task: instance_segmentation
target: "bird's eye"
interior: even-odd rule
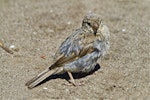
[[[91,23],[86,23],[90,26],[91,26]]]

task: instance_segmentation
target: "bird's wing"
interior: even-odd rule
[[[89,41],[91,42],[87,41],[90,43],[86,43],[85,40],[87,40],[92,39],[89,37],[90,38],[88,39],[88,37],[85,37],[85,33],[84,35],[81,30],[81,33],[80,30],[78,31],[79,33],[76,33],[67,38],[66,41],[64,41],[60,47],[60,51],[56,54],[58,54],[54,63],[50,68],[51,69],[58,67],[60,67],[69,62],[71,62],[80,58],[83,56],[92,52],[96,49],[93,48],[93,42],[94,40]],[[91,38],[93,39],[95,38]]]
[[[83,46],[82,41],[84,38],[84,32],[81,30],[79,29],[77,30],[70,36],[62,43],[59,49],[60,49],[60,52],[66,56],[68,56],[72,53],[74,52],[74,53],[78,54],[80,50],[81,50]]]
[[[77,55],[74,53],[73,53],[69,56],[63,56],[58,59],[50,68],[51,69],[55,68],[56,67],[60,67],[69,62],[71,62],[80,58],[86,55],[87,54],[92,53],[95,49],[91,46],[89,47],[85,47],[81,50],[80,51],[79,55]]]

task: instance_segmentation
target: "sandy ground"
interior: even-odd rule
[[[150,98],[150,26],[150,0],[81,0],[60,0],[0,0],[0,40],[4,41],[5,45],[9,47],[14,44],[19,50],[13,54],[9,54],[0,48],[0,100],[149,100]],[[76,82],[86,82],[85,85],[76,87],[63,85],[68,77],[67,75],[57,76],[52,79],[33,89],[29,89],[24,85],[27,81],[49,66],[52,62],[52,58],[55,52],[58,48],[61,42],[64,41],[67,36],[71,34],[73,30],[81,26],[81,22],[83,18],[88,12],[93,12],[101,16],[104,21],[110,29],[111,33],[111,47],[108,53],[102,60],[100,63],[100,69],[91,74],[84,77],[77,77]]]

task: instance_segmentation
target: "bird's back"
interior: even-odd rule
[[[60,53],[64,55],[64,56],[68,56],[72,54],[73,53],[78,54],[81,49],[82,49],[83,45],[81,41],[82,41],[84,37],[83,38],[84,33],[82,29],[79,29],[75,30],[73,34],[68,37],[61,45],[59,48]]]

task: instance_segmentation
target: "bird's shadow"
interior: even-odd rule
[[[93,70],[88,73],[72,73],[74,79],[79,79],[87,76],[92,74],[101,68],[101,67],[98,63]],[[43,81],[36,86],[38,86],[50,80],[59,78],[64,79],[68,81],[69,81],[70,78],[69,77],[67,73],[63,73],[65,74],[54,75],[50,76]]]

